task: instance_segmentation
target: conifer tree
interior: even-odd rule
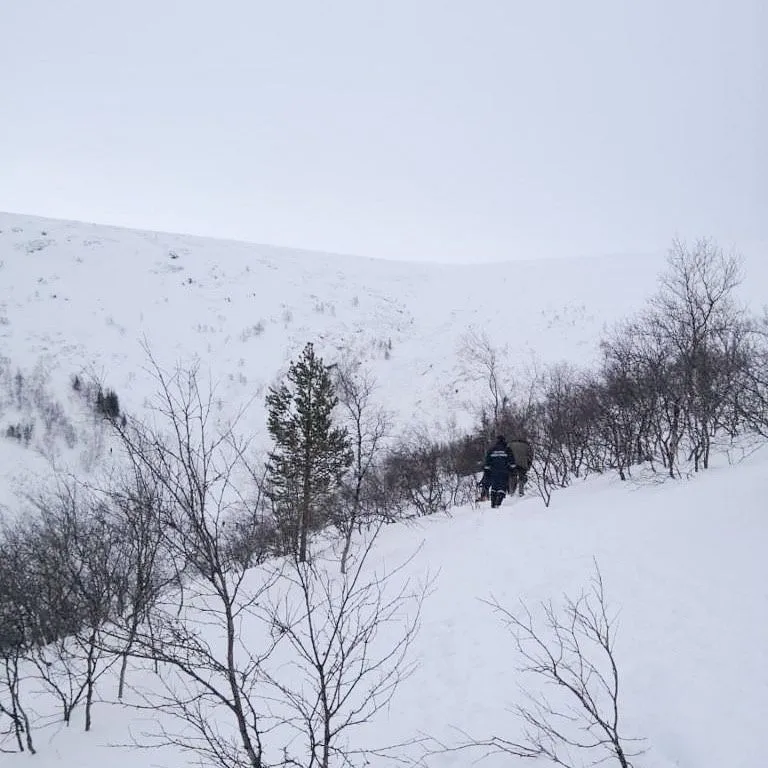
[[[275,442],[267,467],[269,475],[269,493],[272,499],[289,517],[289,528],[293,537],[292,543],[300,561],[306,562],[308,534],[317,523],[317,515],[325,507],[338,489],[344,472],[352,463],[350,440],[346,429],[334,425],[333,412],[337,402],[333,380],[322,359],[316,355],[312,343],[308,343],[297,361],[291,363],[285,382],[270,389],[266,399],[268,411],[268,429]]]

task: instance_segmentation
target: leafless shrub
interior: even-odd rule
[[[396,747],[361,748],[354,745],[352,733],[389,705],[399,686],[415,669],[408,655],[420,623],[421,605],[431,583],[415,584],[403,574],[410,561],[390,571],[374,572],[368,562],[375,536],[371,536],[357,557],[349,556],[349,567],[340,576],[332,572],[335,563],[303,562],[294,557],[269,605],[266,617],[286,654],[277,657],[293,659],[289,667],[283,664],[269,670],[269,682],[276,692],[275,713],[292,736],[287,742],[282,764],[304,768],[369,765],[371,756],[389,753]]]
[[[624,732],[620,695],[619,668],[615,649],[616,617],[609,609],[599,568],[595,564],[595,571],[589,591],[583,592],[575,599],[566,596],[561,607],[548,600],[532,609],[522,600],[518,611],[509,610],[493,598],[489,604],[510,631],[520,663],[519,672],[527,682],[521,683],[521,693],[525,703],[517,705],[514,709],[522,728],[522,736],[515,738],[496,736],[484,739],[471,738],[455,747],[442,746],[431,754],[449,751],[472,751],[484,756],[503,754],[522,759],[547,760],[564,768],[582,768],[586,765],[612,764],[624,768],[632,768],[632,759],[642,753],[639,739],[627,737]]]
[[[341,413],[349,435],[353,456],[352,464],[343,482],[341,492],[330,519],[343,538],[343,550],[340,562],[341,572],[345,572],[354,532],[376,519],[376,505],[371,493],[372,487],[368,480],[378,461],[381,447],[391,428],[391,416],[375,402],[376,383],[369,371],[362,369],[358,361],[344,360],[335,367],[335,384]]]
[[[114,537],[120,541],[125,562],[125,583],[120,610],[113,620],[112,635],[121,634],[125,641],[122,647],[114,648],[121,658],[117,697],[122,700],[125,693],[128,663],[141,626],[151,625],[154,608],[163,595],[178,584],[179,576],[172,553],[169,549],[165,524],[170,516],[167,509],[168,496],[165,488],[141,465],[133,464],[114,478],[103,495],[106,499],[110,525]]]
[[[70,449],[77,443],[77,432],[71,419],[63,405],[54,395],[51,389],[49,373],[41,361],[29,376],[18,369],[13,375],[9,365],[0,366],[0,413],[7,409],[15,412],[15,422],[5,427],[5,435],[21,442],[27,447],[33,447],[47,457],[52,458],[56,455],[58,446],[61,440]]]
[[[251,339],[261,336],[264,332],[265,328],[263,321],[260,320],[255,324],[244,329],[240,335],[240,341],[245,343]]]
[[[494,433],[500,431],[502,412],[509,399],[507,389],[509,383],[509,375],[504,369],[504,359],[506,355],[506,349],[495,346],[485,332],[472,328],[465,333],[459,344],[458,357],[462,373],[462,378],[466,381],[483,382],[487,390],[490,415],[490,431]],[[485,409],[481,404],[481,411]]]
[[[217,424],[214,417],[215,392],[202,389],[197,368],[178,368],[169,376],[149,357],[158,386],[153,422],[130,421],[115,427],[130,462],[162,495],[161,518],[164,545],[177,576],[176,589],[160,596],[152,605],[151,616],[136,627],[115,626],[111,640],[114,648],[129,648],[130,656],[163,666],[162,690],[143,692],[146,707],[162,712],[179,725],[178,730],[163,730],[148,737],[152,744],[171,744],[192,752],[214,765],[263,767],[262,743],[263,731],[259,697],[253,694],[260,680],[261,662],[270,649],[258,648],[241,631],[271,580],[254,583],[228,547],[225,532],[228,522],[243,509],[244,499],[237,486],[253,476],[246,460],[247,444],[237,437],[234,423]],[[201,632],[201,627],[209,627],[211,635]]]
[[[623,733],[619,692],[619,669],[615,651],[616,617],[609,610],[601,574],[597,565],[590,589],[575,599],[566,596],[563,607],[557,607],[550,601],[539,605],[538,617],[525,603],[518,612],[509,611],[494,600],[491,605],[512,633],[517,652],[522,661],[521,672],[547,687],[554,686],[554,693],[548,694],[524,688],[527,703],[516,707],[524,726],[524,740],[520,745],[494,738],[492,746],[520,757],[545,758],[558,765],[574,768],[581,758],[574,755],[586,753],[593,766],[610,760],[622,768],[631,768],[630,758],[641,754],[632,747],[638,740],[626,738]]]
[[[25,567],[19,552],[10,545],[10,539],[4,532],[0,541],[0,753],[19,752],[27,751],[35,755],[31,722],[22,692],[23,670],[24,661],[31,646],[28,623],[22,610],[26,600],[22,575]]]
[[[443,465],[440,446],[432,441],[424,434],[412,436],[398,445],[385,457],[382,469],[382,489],[396,517],[403,518],[414,516],[425,516],[447,511],[451,507],[453,495],[451,479]]]
[[[271,650],[271,644],[261,645],[241,630],[250,621],[255,621],[254,610],[268,584],[245,585],[242,572],[231,578],[211,574],[210,578],[186,584],[184,605],[170,595],[155,606],[151,625],[141,625],[132,647],[131,656],[157,664],[160,672],[153,688],[133,690],[140,697],[130,702],[136,709],[152,711],[156,728],[140,737],[137,745],[148,748],[169,745],[194,754],[207,765],[261,768],[268,764],[264,757],[263,738],[268,730],[261,692],[261,666]]]
[[[105,650],[102,641],[106,626],[121,613],[126,585],[126,563],[122,544],[111,527],[104,506],[75,481],[61,482],[56,492],[33,499],[35,513],[27,513],[4,537],[6,546],[13,549],[15,558],[21,569],[17,577],[15,606],[19,616],[23,617],[24,657],[35,670],[34,674],[59,704],[63,722],[69,724],[74,710],[83,703],[85,708],[85,731],[91,728],[97,682],[116,661],[116,657]]]

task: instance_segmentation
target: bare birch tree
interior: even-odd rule
[[[153,609],[165,592],[178,583],[179,579],[165,526],[170,517],[167,507],[167,490],[142,464],[131,464],[112,484],[106,494],[112,526],[122,544],[126,565],[126,583],[122,609],[114,621],[124,629],[125,643],[120,652],[121,662],[118,680],[118,699],[123,699],[125,694],[128,664],[140,627],[151,623]]]
[[[31,723],[22,689],[24,662],[31,646],[29,626],[24,608],[26,597],[24,593],[23,575],[25,566],[18,549],[13,546],[3,530],[0,540],[0,754],[27,751],[31,754],[35,754]]]
[[[374,402],[376,384],[370,372],[361,368],[358,362],[344,361],[335,368],[335,382],[340,411],[346,424],[353,456],[352,464],[343,483],[339,507],[333,516],[333,520],[343,539],[343,549],[340,561],[341,572],[345,574],[354,532],[363,524],[366,504],[365,492],[366,485],[383,443],[391,428],[391,416]]]
[[[487,601],[511,633],[519,664],[519,671],[526,682],[521,683],[522,704],[513,707],[523,731],[519,737],[493,736],[483,739],[472,738],[454,747],[441,746],[429,754],[459,751],[478,752],[482,755],[503,754],[516,758],[548,761],[563,768],[580,768],[608,764],[623,768],[632,768],[632,759],[642,753],[639,739],[626,736],[623,722],[619,667],[615,648],[616,617],[609,608],[599,567],[595,563],[595,571],[589,591],[583,591],[576,599],[566,596],[561,606],[547,600],[532,608],[522,600],[518,610],[510,610],[494,599]]]
[[[255,693],[261,674],[261,663],[270,650],[250,641],[243,627],[255,619],[255,606],[273,579],[253,580],[231,557],[224,532],[228,522],[240,511],[244,500],[238,485],[254,475],[246,463],[247,443],[236,435],[236,422],[216,422],[214,390],[201,388],[198,368],[178,368],[169,375],[151,360],[159,391],[152,408],[154,418],[151,423],[130,420],[116,428],[131,463],[164,494],[165,502],[161,507],[164,536],[163,546],[171,556],[177,576],[177,588],[153,604],[151,621],[143,621],[139,627],[117,628],[113,640],[118,648],[130,647],[130,656],[161,665],[161,691],[143,691],[144,706],[161,712],[179,727],[168,729],[160,722],[161,731],[147,736],[152,745],[170,744],[191,752],[214,765],[262,768],[264,764],[262,737],[264,733],[259,697]]]
[[[524,757],[544,758],[565,768],[576,768],[585,753],[593,766],[609,761],[621,768],[632,768],[631,758],[641,753],[633,748],[639,740],[625,737],[622,723],[619,668],[615,650],[616,616],[610,612],[599,567],[595,563],[595,571],[589,592],[583,592],[575,599],[566,597],[561,608],[549,601],[541,603],[537,615],[525,604],[515,613],[493,600],[491,605],[511,632],[521,664],[521,673],[537,682],[524,688],[525,703],[515,707],[524,725],[524,739],[521,745],[502,739],[492,739],[492,745],[502,751]]]
[[[333,562],[301,562],[296,556],[285,572],[278,599],[272,601],[266,618],[287,652],[278,656],[292,661],[270,672],[270,682],[276,691],[282,720],[295,737],[285,751],[284,764],[298,768],[327,768],[370,764],[372,755],[391,754],[395,746],[361,747],[353,742],[353,733],[389,705],[399,686],[415,669],[409,653],[420,624],[421,605],[430,587],[429,579],[420,584],[406,575],[411,560],[390,571],[373,569],[370,562],[375,536],[371,536],[357,557],[350,558],[351,566],[341,575],[333,573]]]
[[[498,431],[503,408],[507,404],[508,397],[505,388],[505,375],[503,368],[504,349],[500,349],[493,344],[485,331],[472,328],[465,333],[460,342],[458,354],[460,364],[465,378],[470,381],[481,381],[486,384],[492,416],[492,431]]]
[[[63,721],[68,725],[76,708],[84,704],[84,726],[86,731],[91,729],[97,682],[112,666],[117,658],[104,648],[103,637],[106,627],[119,615],[125,594],[126,566],[122,544],[111,527],[104,506],[76,481],[62,479],[54,493],[33,499],[34,512],[17,525],[13,542],[23,562],[24,601],[20,606],[24,612],[29,642],[26,657],[36,672],[36,676],[60,704]]]

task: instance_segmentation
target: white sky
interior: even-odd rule
[[[711,235],[742,250],[768,244],[768,42],[768,2],[755,0],[328,0],[0,0],[0,209],[388,258],[455,261],[658,251],[666,248],[673,236]]]

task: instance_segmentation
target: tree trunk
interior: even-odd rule
[[[223,587],[219,593],[225,604],[225,610],[227,641],[227,677],[232,697],[232,711],[234,712],[242,745],[248,757],[251,768],[262,768],[261,749],[254,744],[248,729],[248,723],[242,701],[243,695],[241,688],[238,682],[238,668],[235,656],[235,641],[237,633],[229,594]]]
[[[308,462],[306,462],[304,470],[301,512],[301,518],[299,528],[299,549],[298,554],[299,562],[306,562],[307,558],[307,551],[308,533],[311,522],[311,503],[310,476]]]
[[[341,574],[347,574],[347,564],[350,551],[353,533],[355,527],[357,516],[357,507],[358,503],[357,500],[354,504],[354,509],[348,523],[345,533],[344,545],[341,557],[340,566],[340,570]]]
[[[138,615],[136,611],[132,618],[130,630],[127,644],[125,649],[122,654],[121,668],[120,668],[118,688],[118,700],[123,700],[128,660],[137,635],[139,622]]]
[[[96,657],[96,632],[94,630],[89,639],[87,662],[87,680],[85,718],[85,732],[91,731],[92,721],[92,710],[95,684],[96,666],[97,662]]]
[[[32,739],[29,719],[21,703],[19,687],[19,657],[14,654],[13,658],[5,657],[5,669],[6,685],[10,695],[11,703],[11,708],[10,712],[0,704],[0,713],[8,714],[13,724],[13,728],[19,752],[25,752],[24,742],[30,754],[36,754]]]

